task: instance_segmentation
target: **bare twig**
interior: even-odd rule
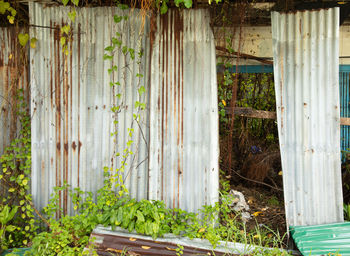
[[[241,175],[236,171],[232,168],[226,168],[228,169],[234,173],[241,178],[246,180],[249,181],[259,184],[269,187],[275,190],[282,191],[283,191],[282,189],[275,187],[272,186],[266,183],[250,179],[245,177]]]
[[[31,206],[35,212],[40,218],[40,219],[44,220],[43,221],[49,228],[50,226],[49,222],[45,219],[35,207],[32,201],[28,200],[27,201]]]

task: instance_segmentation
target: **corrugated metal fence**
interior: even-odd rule
[[[205,204],[210,204],[218,200],[218,158],[219,154],[216,73],[215,50],[213,35],[209,24],[210,20],[209,12],[202,10],[186,10],[182,12],[171,10],[165,15],[158,17],[157,24],[158,30],[152,50],[151,76],[150,121],[151,126],[150,157],[150,198],[164,201],[168,206],[195,211]]]
[[[9,145],[10,141],[16,137],[17,129],[17,115],[16,113],[17,109],[16,104],[18,103],[16,99],[16,93],[18,89],[24,89],[25,101],[29,102],[29,89],[28,72],[27,57],[28,59],[27,49],[20,46],[17,38],[17,34],[25,30],[12,27],[0,27],[0,78],[0,132],[1,130],[0,139],[0,156],[4,151],[5,147]]]
[[[339,8],[291,13],[272,13],[272,27],[274,58],[274,70],[279,137],[283,172],[284,194],[287,221],[287,225],[308,225],[338,222],[343,222],[342,189],[340,162],[340,143],[333,143],[340,140],[339,86],[338,81],[339,63]]]
[[[142,30],[142,20],[137,10],[130,12],[107,7],[95,8],[82,8],[78,10],[76,20],[72,27],[73,39],[68,45],[68,50],[73,54],[66,56],[62,53],[60,43],[60,28],[67,23],[67,9],[63,7],[44,7],[40,4],[30,3],[30,23],[36,25],[31,28],[31,35],[38,39],[38,46],[30,51],[31,74],[32,88],[31,92],[32,106],[32,157],[33,161],[32,188],[35,202],[40,209],[48,202],[50,194],[55,186],[61,186],[65,180],[73,187],[79,187],[83,190],[95,192],[103,186],[103,166],[110,166],[115,169],[123,162],[123,157],[112,158],[117,151],[122,155],[128,140],[135,141],[130,150],[134,152],[127,160],[127,167],[123,175],[127,186],[132,196],[138,199],[145,198],[165,200],[168,206],[182,208],[195,211],[204,204],[214,203],[218,197],[218,141],[215,56],[214,40],[210,30],[208,12],[202,10],[178,12],[170,12],[159,20],[152,47],[148,38],[150,22],[147,16],[144,22],[144,30]],[[139,64],[119,52],[112,61],[118,65],[118,71],[113,74],[115,81],[119,81],[121,85],[116,89],[109,87],[110,77],[107,70],[112,64],[103,60],[104,48],[111,44],[112,38],[118,31],[122,39],[122,45],[135,50],[135,56],[140,49],[143,53]],[[61,204],[66,212],[72,213],[68,194],[65,192],[60,195]],[[122,111],[114,116],[110,109],[115,103],[122,105]],[[129,15],[128,19],[116,24],[112,21],[115,14],[120,16]],[[146,102],[147,109],[138,113],[135,101]],[[116,142],[110,135],[113,131],[114,121],[118,121]],[[146,93],[139,99],[138,88],[145,85]],[[134,114],[140,113],[140,119],[138,123],[134,121]],[[134,134],[130,137],[128,128],[134,128]],[[117,93],[121,93],[121,98],[114,103]],[[153,53],[150,57],[150,48]]]
[[[27,64],[28,58],[28,48],[21,47],[17,38],[17,34],[25,30],[13,27],[0,27],[0,157],[4,152],[5,148],[10,145],[10,142],[17,136],[19,125],[17,114],[17,93],[18,89],[23,89],[25,103],[29,103],[29,83],[28,70],[29,68]],[[0,197],[6,192],[0,181]]]
[[[114,15],[123,16],[130,13],[116,8],[80,8],[76,20],[72,28],[73,36],[72,41],[68,43],[69,56],[63,54],[60,42],[60,29],[67,20],[67,7],[44,7],[39,4],[30,3],[30,23],[41,27],[31,27],[31,35],[38,39],[37,47],[31,50],[30,60],[32,88],[31,92],[32,104],[32,193],[36,204],[40,209],[47,203],[54,186],[62,186],[65,181],[74,188],[79,187],[85,191],[95,192],[103,186],[103,167],[107,166],[115,169],[121,166],[122,156],[128,140],[134,141],[130,149],[135,153],[127,158],[127,167],[123,175],[131,196],[139,199],[147,197],[148,149],[148,110],[139,112],[135,107],[135,101],[148,102],[148,95],[144,93],[141,99],[137,91],[140,85],[144,85],[149,93],[147,80],[136,75],[141,74],[148,78],[146,63],[148,56],[147,38],[141,33],[141,21],[136,10],[129,16],[128,20],[123,19],[119,24],[113,22]],[[107,70],[112,67],[112,62],[103,60],[104,48],[110,44],[118,31],[122,46],[135,49],[135,55],[142,50],[143,54],[139,65],[128,56],[116,51],[113,64],[118,66],[118,71],[112,74],[113,81],[122,84],[113,88],[109,84],[111,77]],[[66,212],[71,212],[68,195],[65,191],[60,197],[61,203]],[[112,105],[121,105],[121,112],[115,115],[111,110]],[[118,121],[116,138],[110,135],[114,130],[114,121]],[[133,114],[140,114],[139,124],[134,121]],[[147,35],[148,22],[143,29]],[[131,137],[128,128],[135,130]],[[120,153],[120,157],[113,157],[116,153]],[[114,95],[121,94],[120,100]]]

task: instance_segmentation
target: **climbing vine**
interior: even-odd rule
[[[4,154],[0,158],[1,169],[0,170],[0,181],[3,187],[1,192],[0,211],[0,238],[1,249],[5,249],[22,245],[26,245],[33,237],[37,228],[35,224],[34,211],[31,194],[29,193],[30,189],[31,157],[30,117],[28,113],[28,107],[24,101],[23,89],[17,92],[18,107],[17,115],[20,123],[19,134],[5,150]]]

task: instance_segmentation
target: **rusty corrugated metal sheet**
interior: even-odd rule
[[[20,46],[17,37],[18,33],[24,33],[26,29],[13,27],[0,27],[0,157],[4,152],[5,148],[10,145],[10,143],[18,134],[19,124],[17,116],[17,104],[19,103],[17,100],[16,93],[18,89],[23,89],[24,96],[24,100],[29,110],[29,83],[27,59],[28,57],[27,47],[24,48]],[[7,192],[2,190],[3,187],[0,182],[0,196]]]
[[[332,9],[307,11],[291,13],[272,13],[272,24],[275,84],[279,135],[282,162],[284,186],[284,197],[286,212],[287,224],[295,226],[343,222],[342,189],[340,163],[340,120],[338,76],[339,72],[339,8]]]
[[[157,31],[152,49],[151,62],[150,128],[149,195],[151,199],[165,200],[166,206],[180,208],[190,211],[196,211],[203,205],[212,204],[218,200],[218,158],[219,154],[216,68],[214,39],[209,23],[210,19],[208,10],[169,10],[167,14],[158,17],[156,23]]]
[[[148,93],[147,80],[136,76],[139,72],[147,77],[148,71],[145,61],[148,57],[148,39],[140,34],[142,22],[137,10],[132,11],[127,21],[123,19],[120,23],[114,24],[113,17],[116,13],[120,16],[130,13],[114,8],[103,7],[95,8],[78,8],[76,20],[72,26],[73,38],[67,49],[73,54],[63,55],[60,43],[60,28],[68,22],[68,8],[30,3],[30,24],[36,25],[31,27],[31,36],[35,36],[38,40],[36,49],[31,49],[30,61],[31,65],[32,135],[32,192],[35,203],[40,209],[48,203],[49,197],[55,186],[62,186],[65,180],[74,188],[79,187],[85,191],[95,192],[103,186],[103,166],[119,167],[123,157],[112,159],[116,152],[123,154],[129,135],[128,128],[134,128],[134,133],[131,139],[136,143],[129,149],[135,153],[128,157],[124,174],[125,182],[132,196],[138,199],[147,198],[148,162],[148,110],[141,112],[139,125],[133,121],[133,114],[138,114],[134,104],[136,100],[147,103],[149,97],[146,92],[139,100],[137,90],[140,85],[144,85]],[[114,90],[109,85],[110,77],[107,71],[112,63],[103,60],[104,48],[111,44],[112,37],[116,37],[116,32],[120,32],[123,46],[135,49],[136,58],[138,50],[144,50],[140,65],[119,52],[112,61],[118,66],[118,72],[114,73],[114,82],[119,81],[121,86]],[[73,213],[68,193],[63,191],[60,195],[60,202],[65,212]],[[117,93],[121,93],[122,97],[117,103],[123,105],[121,113],[115,116],[110,109],[115,102]],[[118,134],[116,141],[109,135],[114,131],[113,123],[117,119]],[[149,23],[144,23],[144,32],[148,35]]]
[[[38,38],[38,47],[31,52],[32,109],[33,189],[34,199],[40,209],[47,203],[53,187],[62,185],[65,180],[74,187],[80,187],[85,190],[94,192],[103,185],[102,166],[119,166],[119,162],[110,161],[114,151],[122,153],[128,138],[128,128],[135,128],[135,134],[132,139],[137,143],[131,149],[135,154],[128,158],[128,167],[125,171],[126,184],[132,197],[165,200],[168,206],[181,208],[192,211],[198,210],[202,205],[213,203],[218,200],[218,126],[215,52],[213,36],[210,29],[208,12],[203,10],[173,11],[156,19],[158,24],[151,34],[154,35],[152,42],[145,35],[140,41],[139,34],[142,21],[138,16],[138,11],[134,10],[130,18],[121,25],[116,25],[113,21],[113,14],[123,15],[123,12],[114,8],[80,8],[73,29],[73,39],[68,48],[73,54],[67,57],[61,52],[60,41],[60,28],[67,19],[66,15],[67,11],[64,7],[44,7],[30,3],[30,23],[38,26],[32,28],[31,34]],[[110,89],[107,69],[111,66],[103,60],[104,48],[111,43],[111,38],[117,31],[122,34],[123,42],[129,48],[143,48],[143,57],[140,66],[133,64],[123,68],[128,61],[120,54],[114,61],[120,66],[114,80],[122,80],[125,107],[117,117],[113,117],[109,109],[113,103],[113,94],[119,93]],[[146,86],[146,93],[141,101],[147,103],[148,108],[142,112],[140,125],[131,122],[136,111],[134,104],[137,99],[137,90],[140,85]],[[113,120],[119,120],[117,146],[109,135],[113,130]],[[62,206],[69,212],[69,195],[64,191],[60,198]],[[149,35],[150,20],[146,18],[143,33]],[[139,82],[136,77],[137,72],[143,74],[145,78]],[[148,156],[149,147],[152,153]]]
[[[215,247],[207,240],[197,238],[191,239],[187,237],[180,236],[176,236],[172,234],[167,234],[154,240],[149,236],[133,233],[118,227],[114,230],[109,227],[97,226],[92,232],[91,236],[93,243],[98,255],[119,255],[123,251],[131,255],[178,255],[176,249],[180,248],[179,245],[183,246],[183,255],[251,255],[255,253],[272,251],[276,252],[276,249],[234,242],[222,241],[218,241]],[[289,250],[288,253],[295,255],[301,255],[295,251]],[[281,255],[287,252],[280,248]]]

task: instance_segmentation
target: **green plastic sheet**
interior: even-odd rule
[[[346,222],[344,223],[329,224],[310,226],[291,226],[290,231],[293,239],[300,252],[304,255],[350,255],[350,222]]]

